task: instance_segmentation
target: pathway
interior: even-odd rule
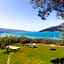
[[[11,64],[10,63],[11,52],[8,56],[7,64]]]

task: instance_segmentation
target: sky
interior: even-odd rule
[[[42,20],[41,18],[37,16],[38,12],[32,8],[32,5],[30,4],[30,0],[0,0],[0,28],[16,29],[30,31],[38,31],[49,27],[58,25],[64,21],[60,19],[55,18],[57,17],[56,16],[55,12],[52,12],[49,17],[48,17],[46,21]]]

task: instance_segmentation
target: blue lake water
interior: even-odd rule
[[[0,33],[0,37],[9,36],[19,36],[17,37],[21,36],[25,36],[33,38],[52,38],[52,40],[55,36],[56,39],[60,39],[60,37],[59,37],[61,33],[62,32],[18,32],[14,33]]]

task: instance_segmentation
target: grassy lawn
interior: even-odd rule
[[[53,48],[56,48],[56,51],[52,51],[48,49],[52,48],[52,47],[48,46],[37,45],[37,48],[29,48],[28,46],[22,46],[21,44],[18,44],[14,46],[18,46],[22,48],[16,52],[11,52],[11,57],[10,57],[10,64],[53,64],[51,63],[51,60],[57,59],[57,58],[64,58],[64,47],[53,47]],[[0,64],[5,64],[4,62],[6,61],[7,58],[7,54],[3,53],[3,51],[5,51],[5,50],[0,50]],[[4,62],[3,61],[4,61]]]
[[[51,47],[52,49],[52,47],[48,46],[44,46],[38,45],[37,48],[30,48],[26,46],[23,47],[22,45],[18,44],[14,46],[20,46],[21,48],[18,52],[14,53],[12,53],[11,58],[11,63],[9,64],[51,64],[51,60],[53,60],[59,58],[63,58],[64,56],[64,48],[62,47],[53,47],[54,48],[56,48],[56,51],[53,51],[49,50]]]
[[[4,52],[6,52],[6,48],[5,50],[1,50],[0,48],[0,64],[8,64],[6,63],[8,58],[8,54]]]

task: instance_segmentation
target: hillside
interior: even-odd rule
[[[53,32],[57,31],[61,32],[63,30],[61,29],[64,24],[63,22],[62,24],[61,24],[57,26],[50,27],[39,31],[40,32]]]
[[[8,32],[6,33],[13,32],[27,32],[23,30],[22,30],[10,29],[0,28],[0,33],[3,33]]]

